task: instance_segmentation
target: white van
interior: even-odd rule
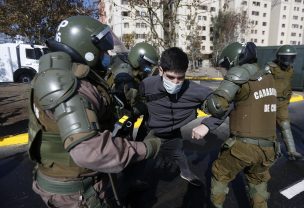
[[[38,71],[39,62],[39,58],[43,55],[47,53],[47,47],[40,45],[33,45],[21,43],[4,43],[0,45],[0,82],[19,82],[23,83],[30,82]]]

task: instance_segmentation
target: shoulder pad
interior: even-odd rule
[[[47,54],[41,57],[39,61],[39,72],[36,76],[33,83],[34,95],[37,101],[43,109],[43,110],[50,109],[55,107],[68,98],[76,91],[77,84],[77,80],[72,71],[72,64],[70,56],[68,54],[61,52],[56,52]]]
[[[237,84],[241,84],[245,83],[249,80],[250,76],[250,74],[246,69],[241,66],[235,66],[237,67],[233,67],[227,71],[227,73],[224,78],[224,79],[232,82]]]

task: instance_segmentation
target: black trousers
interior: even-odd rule
[[[176,163],[180,170],[182,175],[188,177],[193,174],[189,167],[188,160],[183,150],[183,139],[181,135],[181,134],[177,135],[173,135],[175,136],[171,138],[160,138],[162,142],[162,143],[159,154],[160,157],[164,157],[164,159],[169,159],[169,161],[173,161]]]

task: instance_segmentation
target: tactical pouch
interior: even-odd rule
[[[222,149],[229,149],[235,144],[236,140],[235,138],[231,138],[227,139],[224,143],[223,142]]]

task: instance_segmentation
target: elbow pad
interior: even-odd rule
[[[213,94],[211,94],[204,103],[203,107],[205,112],[209,113],[210,114],[215,117],[219,118],[223,116],[228,109],[229,107],[228,101],[223,98]]]
[[[240,86],[232,82],[227,80],[223,80],[220,85],[214,92],[214,94],[215,94],[226,99],[229,102],[231,102],[234,98],[236,94],[240,88]]]
[[[90,138],[94,136],[98,133],[99,127],[98,121],[95,110],[92,104],[84,97],[77,94],[68,100],[62,103],[55,108],[54,115],[58,125],[60,132],[61,137],[64,143],[64,146],[68,151],[81,142]]]

